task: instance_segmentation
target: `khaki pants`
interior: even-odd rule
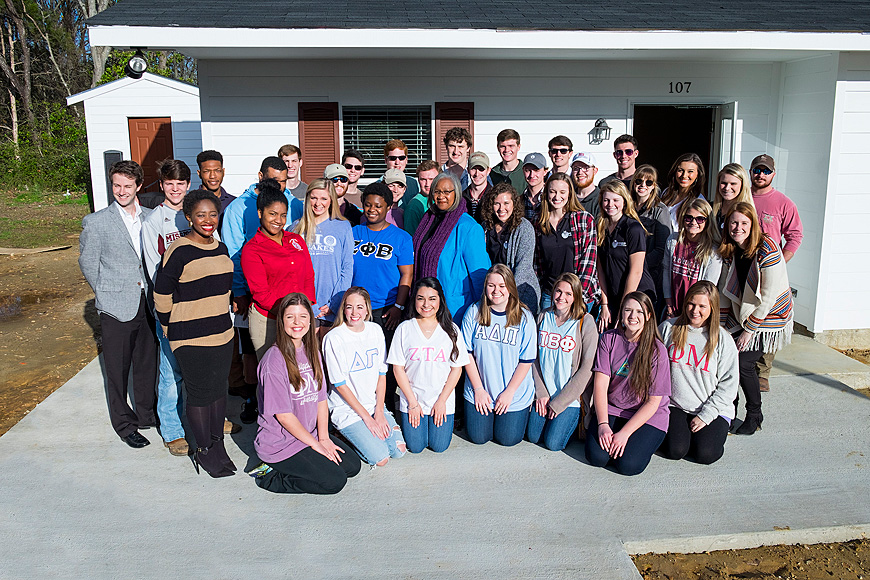
[[[761,357],[756,363],[756,367],[759,377],[765,379],[769,379],[769,377],[774,359],[775,357],[775,353],[764,353]]]
[[[260,313],[253,304],[251,305],[248,316],[250,337],[256,351],[257,359],[259,362],[270,347],[275,343],[276,337],[276,321],[268,318]]]

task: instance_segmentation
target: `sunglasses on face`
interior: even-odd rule
[[[407,159],[407,155],[401,155],[395,156],[397,155],[389,155],[388,158],[389,160],[394,162],[397,161],[403,161]]]
[[[773,173],[769,168],[765,167],[757,167],[751,170],[754,175],[764,174],[765,175],[769,175]]]
[[[621,157],[626,156],[631,157],[635,152],[635,150],[631,149],[626,149],[622,150],[618,150],[614,151],[614,157]]]
[[[348,170],[362,171],[363,167],[362,165],[357,165],[346,163],[345,162],[344,167]]]
[[[687,215],[682,219],[686,225],[690,225],[694,222],[698,224],[699,226],[703,226],[707,221],[707,217],[701,216],[693,216]]]
[[[648,180],[639,180],[635,183],[636,187],[641,186],[652,187],[654,183],[654,181],[650,179],[646,179]]]
[[[565,155],[571,151],[571,149],[562,147],[564,148],[550,148],[548,152],[552,155],[559,154]]]
[[[334,183],[347,183],[349,179],[345,176],[337,176],[330,179]]]

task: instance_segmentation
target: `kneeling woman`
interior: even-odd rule
[[[564,273],[557,278],[552,289],[552,306],[544,310],[538,317],[539,336],[537,361],[532,368],[536,391],[536,401],[530,415],[527,436],[532,443],[542,442],[546,448],[556,451],[563,450],[577,428],[581,409],[580,399],[590,382],[594,358],[599,337],[594,319],[586,311],[580,278],[572,273]]]
[[[258,401],[260,413],[254,446],[259,458],[272,468],[256,480],[261,488],[277,493],[335,494],[342,490],[350,477],[356,476],[361,466],[359,459],[345,444],[328,433],[329,414],[325,384],[311,304],[303,293],[291,293],[280,301],[276,310],[277,322],[276,344],[267,350],[258,367]]]
[[[368,464],[382,466],[392,457],[397,458],[405,454],[406,446],[402,434],[392,415],[385,407],[386,381],[386,349],[384,331],[373,321],[369,294],[364,288],[353,286],[345,292],[333,327],[325,336],[323,342],[324,361],[332,387],[328,400],[333,424],[355,448],[362,459]]]
[[[451,441],[454,423],[455,403],[454,390],[462,373],[462,367],[469,363],[469,358],[463,341],[447,307],[441,285],[436,278],[427,277],[418,281],[412,295],[413,318],[402,322],[397,329],[386,362],[391,364],[400,390],[400,423],[409,451],[417,454],[427,447],[439,453],[447,449]]]
[[[532,315],[519,299],[513,274],[505,264],[496,264],[490,268],[485,279],[483,297],[467,309],[462,322],[462,334],[472,360],[468,367],[464,393],[467,433],[473,443],[482,444],[491,440],[509,447],[520,442],[525,434],[534,393],[534,385],[530,370],[537,356],[537,331]]]
[[[731,336],[719,324],[719,294],[714,284],[708,281],[699,281],[688,289],[679,318],[664,321],[659,328],[669,354],[672,388],[668,431],[660,450],[669,459],[681,459],[687,456],[702,464],[710,464],[721,458],[734,410],[733,402],[736,396],[739,382],[738,351]]]
[[[647,467],[652,455],[663,441],[668,427],[668,404],[671,387],[667,352],[658,335],[652,302],[645,293],[634,291],[625,296],[621,304],[619,328],[604,332],[600,338],[594,366],[593,404],[597,425],[590,425],[586,438],[586,458],[592,465],[602,467],[612,463],[618,472],[624,475],[637,475]]]

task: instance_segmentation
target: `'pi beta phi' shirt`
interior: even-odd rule
[[[537,353],[537,331],[535,322],[530,312],[523,307],[520,326],[506,327],[506,313],[491,310],[490,326],[481,326],[478,321],[479,302],[468,307],[462,322],[462,334],[469,352],[474,355],[484,388],[494,401],[501,392],[505,390],[519,363],[534,363]],[[512,412],[529,408],[534,398],[534,385],[531,369],[524,378],[513,399],[508,411]],[[474,403],[474,392],[470,381],[465,381],[464,397],[468,402]]]

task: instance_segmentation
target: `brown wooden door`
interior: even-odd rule
[[[144,174],[144,185],[142,191],[157,191],[157,165],[163,160],[173,158],[171,123],[171,118],[129,118],[128,121],[131,151],[131,158],[142,166]]]
[[[474,138],[474,102],[435,102],[435,116],[436,160],[440,165],[447,162],[447,150],[442,140],[449,129],[455,127],[465,128]]]
[[[314,179],[321,177],[326,166],[338,162],[340,154],[339,129],[339,119],[338,102],[298,102],[300,147],[304,161],[302,169],[302,180],[308,184]]]

